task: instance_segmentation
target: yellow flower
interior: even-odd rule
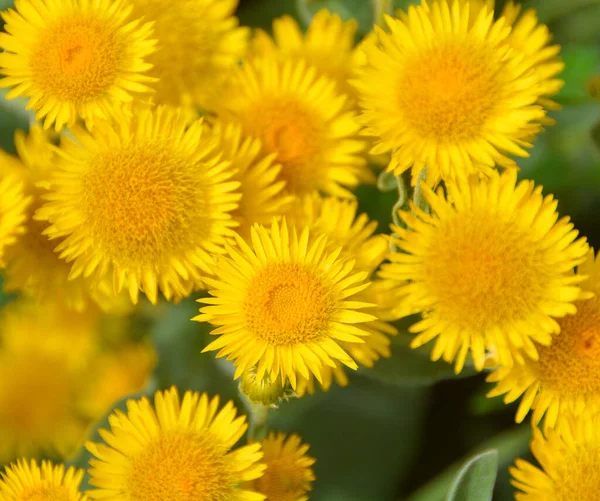
[[[103,275],[112,271],[115,291],[120,291],[125,286],[135,304],[141,289],[152,303],[157,303],[159,288],[168,299],[185,296],[190,291],[184,281],[200,282],[203,274],[211,274],[213,260],[210,254],[222,252],[222,245],[236,223],[230,217],[241,195],[233,192],[240,184],[231,180],[232,173],[228,163],[220,160],[214,138],[207,137],[200,119],[189,125],[181,112],[164,107],[153,109],[140,106],[131,113],[124,111],[118,120],[110,123],[98,123],[91,134],[80,128],[74,128],[73,132],[79,143],[65,139],[61,148],[61,161],[57,166],[48,203],[38,213],[38,217],[49,220],[52,224],[48,231],[52,238],[66,237],[57,247],[62,259],[73,261],[71,278]]]
[[[238,208],[232,212],[232,217],[241,225],[236,228],[236,232],[245,238],[249,238],[251,226],[256,223],[261,224],[269,224],[274,217],[278,217],[286,211],[294,198],[283,193],[285,182],[277,179],[281,170],[281,166],[275,162],[275,154],[265,155],[261,153],[262,147],[260,140],[243,135],[240,124],[234,123],[225,124],[217,120],[213,125],[211,130],[218,143],[218,148],[222,153],[223,159],[231,163],[231,168],[235,172],[232,179],[240,183],[239,190],[242,194]]]
[[[600,260],[594,258],[594,251],[590,250],[587,260],[578,267],[577,276],[588,277],[580,286],[587,292],[581,294],[579,301],[575,302],[577,312],[558,320],[560,328],[560,335],[553,337],[551,346],[537,346],[539,360],[525,360],[523,364],[519,364],[512,367],[501,367],[487,377],[487,381],[498,383],[488,396],[497,396],[506,393],[505,402],[509,403],[522,396],[516,419],[520,423],[533,408],[533,421],[536,426],[545,414],[545,427],[554,427],[561,416],[567,413],[578,415],[600,407]],[[595,296],[589,300],[589,292]]]
[[[0,318],[1,345],[0,352],[0,464],[25,455],[48,455],[66,457],[82,440],[87,424],[78,413],[76,408],[82,384],[88,378],[87,363],[93,352],[96,340],[96,316],[88,314],[84,315],[63,311],[51,305],[39,306],[34,304],[17,301],[3,308]]]
[[[27,500],[44,501],[87,501],[86,496],[82,495],[79,488],[84,475],[84,470],[71,467],[65,470],[65,465],[54,465],[48,461],[42,461],[40,467],[33,458],[29,461],[22,459],[13,464],[9,465],[1,475],[0,486],[0,500],[5,501],[23,501]]]
[[[282,501],[308,501],[309,498],[307,494],[312,488],[311,483],[316,479],[312,467],[315,463],[315,459],[307,455],[310,446],[302,443],[301,438],[295,434],[287,436],[283,433],[271,433],[262,441],[264,456],[263,462],[267,465],[263,476],[255,480],[250,484],[254,490],[265,495],[267,500]]]
[[[535,103],[549,91],[548,74],[539,68],[540,59],[556,49],[550,48],[541,50],[539,32],[527,30],[529,19],[512,33],[508,18],[502,17],[494,22],[492,11],[486,6],[470,9],[470,4],[457,0],[432,0],[409,8],[408,14],[386,19],[390,33],[376,27],[377,41],[365,45],[367,65],[360,69],[355,83],[360,94],[366,133],[380,138],[372,153],[394,152],[388,169],[399,174],[412,167],[413,185],[421,170],[426,166],[429,183],[468,177],[472,173],[490,174],[497,165],[507,168],[516,168],[515,162],[506,155],[528,156],[527,150],[545,115],[543,107]],[[521,45],[518,51],[512,45]]]
[[[3,256],[5,248],[15,242],[17,237],[25,232],[26,210],[31,201],[31,197],[25,195],[23,191],[23,184],[17,176],[13,176],[5,175],[0,178],[0,266],[5,266]]]
[[[233,16],[239,0],[177,0],[168,4],[163,0],[133,0],[134,15],[154,22],[154,34],[158,41],[157,50],[149,56],[148,61],[154,66],[149,74],[157,79],[154,85],[156,92],[153,98],[157,103],[175,106],[189,106],[196,105],[206,109],[212,109],[215,99],[219,99],[219,93],[234,67],[246,52],[249,34],[249,28],[238,26],[238,19]]]
[[[90,280],[82,278],[68,280],[71,266],[60,258],[54,249],[61,241],[51,241],[46,235],[49,223],[35,219],[35,213],[45,202],[49,180],[57,158],[50,136],[37,126],[31,126],[28,135],[19,130],[15,133],[15,142],[18,153],[23,163],[20,167],[12,169],[24,185],[24,191],[32,201],[26,210],[25,230],[5,251],[6,270],[3,288],[7,292],[21,292],[40,301],[59,301],[72,310],[82,311],[92,302],[96,302],[103,307],[108,309],[112,306],[114,293],[107,287],[106,280],[94,283]]]
[[[267,373],[273,378],[281,377],[282,384],[289,380],[292,387],[296,387],[297,375],[307,378],[312,374],[321,381],[321,369],[327,366],[336,367],[336,360],[353,369],[357,368],[355,361],[340,347],[340,342],[362,343],[369,332],[353,324],[366,322],[376,319],[372,315],[358,311],[371,305],[356,300],[356,295],[367,287],[366,272],[356,272],[353,261],[338,257],[340,249],[327,253],[327,237],[322,235],[309,244],[310,234],[306,227],[298,237],[295,227],[289,229],[285,222],[280,226],[274,221],[270,232],[263,226],[252,227],[251,246],[237,236],[238,248],[228,248],[229,257],[218,261],[215,273],[219,280],[206,280],[214,289],[209,292],[213,297],[197,300],[208,305],[200,309],[201,314],[193,319],[199,321],[207,321],[218,327],[211,333],[220,337],[207,346],[204,351],[220,350],[216,356],[235,360],[237,378],[246,370],[257,364],[257,377],[261,378]]]
[[[252,56],[275,58],[283,60],[305,61],[308,65],[315,66],[321,74],[328,76],[336,82],[338,92],[346,94],[354,100],[356,90],[348,83],[353,71],[355,35],[358,27],[356,20],[343,21],[339,15],[322,9],[314,15],[305,35],[295,19],[288,15],[273,20],[273,38],[267,33],[260,29],[256,30],[252,42]]]
[[[241,447],[230,451],[247,429],[245,416],[236,417],[236,409],[231,401],[219,410],[219,398],[193,392],[186,392],[181,403],[176,388],[162,392],[156,392],[153,406],[147,398],[127,401],[127,414],[118,411],[109,418],[111,431],[103,430],[101,435],[107,444],[87,443],[86,447],[97,459],[90,460],[90,484],[97,487],[86,494],[93,499],[110,499],[114,501],[153,501],[203,499],[209,500],[260,501],[264,496],[241,487],[243,483],[260,477],[265,467],[259,462],[263,455],[259,443]]]
[[[337,92],[335,81],[320,75],[315,67],[307,66],[304,61],[287,60],[282,62],[274,58],[252,58],[236,71],[228,91],[224,93],[219,103],[219,112],[224,119],[240,121],[246,134],[261,139],[264,153],[277,153],[277,160],[282,166],[280,178],[286,181],[287,188],[291,193],[300,195],[319,190],[347,198],[353,196],[345,187],[354,187],[370,174],[363,154],[367,143],[355,137],[360,128],[354,113],[345,109],[347,98]]]
[[[531,443],[531,450],[541,467],[535,466],[524,460],[517,459],[514,467],[510,468],[512,483],[520,492],[515,494],[516,501],[561,501],[565,500],[594,501],[598,500],[598,476],[600,461],[600,415],[595,412],[578,416],[569,416],[559,428],[548,430],[545,437],[537,427],[533,429],[534,437]]]
[[[0,37],[0,47],[6,52],[0,55],[0,74],[6,75],[0,82],[1,87],[12,87],[6,98],[21,96],[30,97],[27,107],[36,110],[36,118],[44,121],[44,129],[54,124],[57,130],[74,123],[79,116],[88,121],[109,115],[114,108],[132,99],[131,92],[147,92],[151,90],[144,84],[152,80],[142,74],[152,66],[143,59],[154,50],[155,41],[148,39],[152,32],[152,24],[129,19],[131,8],[122,0],[16,0],[16,10],[10,9],[2,14],[5,22],[5,32]]]
[[[522,364],[524,354],[534,359],[539,357],[535,343],[549,345],[553,335],[561,330],[555,318],[576,312],[574,302],[580,294],[579,283],[583,278],[572,275],[573,268],[585,260],[588,248],[585,238],[576,240],[578,233],[566,217],[557,221],[556,202],[551,195],[545,197],[531,181],[516,182],[516,172],[512,170],[488,179],[472,180],[449,187],[448,199],[423,184],[424,197],[434,211],[431,215],[413,205],[412,211],[399,214],[410,230],[394,226],[397,237],[396,244],[402,251],[391,255],[392,264],[384,265],[381,275],[385,278],[409,281],[398,289],[406,296],[403,300],[408,311],[421,311],[424,317],[409,329],[417,335],[410,346],[415,348],[437,338],[431,356],[433,360],[456,361],[456,371],[460,372],[470,349],[477,370],[483,369],[486,348],[496,349],[501,366],[511,366],[514,358]]]

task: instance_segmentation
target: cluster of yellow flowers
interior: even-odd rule
[[[88,421],[98,418],[117,397],[143,387],[155,356],[144,343],[120,342],[107,349],[98,340],[97,318],[114,318],[138,305],[140,292],[154,305],[161,298],[176,302],[207,289],[196,321],[212,323],[215,339],[204,349],[232,361],[245,393],[255,404],[275,405],[279,399],[349,382],[344,368],[370,367],[381,357],[389,357],[394,320],[413,315],[413,348],[435,340],[431,356],[462,367],[494,368],[487,380],[497,383],[490,395],[506,394],[507,403],[522,397],[516,420],[520,422],[532,408],[535,426],[544,418],[545,434],[537,430],[532,447],[545,472],[519,460],[512,474],[521,500],[562,499],[562,492],[586,492],[584,473],[597,463],[600,430],[591,412],[599,398],[600,350],[600,263],[567,218],[558,219],[556,200],[528,179],[518,182],[515,156],[523,158],[550,120],[563,66],[547,27],[510,0],[502,12],[494,12],[493,0],[426,0],[392,16],[355,46],[356,23],[325,11],[318,12],[305,34],[290,16],[273,21],[273,35],[240,27],[234,15],[237,0],[182,0],[168,7],[160,0],[15,0],[15,8],[4,12],[5,32],[0,35],[0,86],[10,88],[6,98],[26,97],[39,123],[14,138],[19,157],[0,157],[0,263],[5,273],[4,290],[23,294],[3,321],[0,379],[20,380],[19,374],[34,365],[41,382],[52,381],[56,390],[27,378],[33,387],[0,392],[0,442],[16,442],[8,455],[34,453],[21,444],[51,446],[59,433],[70,433],[60,446],[80,440],[85,419],[74,423],[73,404]],[[148,400],[128,401],[128,413],[113,413],[102,444],[90,443],[92,499],[173,499],[304,500],[314,477],[306,449],[297,436],[270,435],[262,442],[232,449],[247,429],[231,403],[219,410],[219,399],[187,392],[181,402],[175,389],[156,393],[154,410]],[[415,196],[400,212],[391,236],[375,234],[377,223],[359,212],[353,189],[377,178],[369,166],[382,159],[400,184],[406,171]],[[50,492],[76,501],[83,473],[59,466],[22,462],[8,468],[0,487],[0,499],[23,499],[22,492]],[[11,392],[27,392],[36,398],[39,437],[24,437],[17,429],[26,413],[11,401]],[[92,363],[115,374],[97,377],[102,388],[81,387]],[[47,426],[47,413],[61,413]],[[68,345],[71,358],[58,359]]]

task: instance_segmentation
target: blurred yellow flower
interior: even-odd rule
[[[261,29],[257,29],[251,41],[251,56],[274,58],[285,60],[304,61],[309,65],[314,66],[323,74],[334,80],[337,86],[337,91],[347,95],[354,101],[356,92],[354,87],[350,85],[349,80],[353,74],[354,49],[356,32],[358,26],[355,18],[344,22],[338,14],[322,9],[315,14],[305,34],[295,19],[288,15],[283,16],[274,20],[272,25],[273,37]]]
[[[545,437],[537,426],[533,430],[534,437],[531,443],[531,451],[541,467],[535,466],[525,460],[517,459],[514,467],[510,468],[512,483],[519,491],[515,495],[516,501],[561,501],[565,500],[594,501],[598,500],[598,476],[600,460],[600,416],[597,411],[577,416],[570,416],[556,429],[548,429]]]
[[[7,467],[1,475],[0,486],[0,500],[5,501],[86,501],[87,497],[81,494],[79,488],[84,475],[84,469],[77,470],[73,466],[66,469],[64,465],[54,465],[48,461],[42,461],[40,467],[34,459],[22,459]]]
[[[158,300],[159,288],[167,299],[184,297],[190,292],[185,281],[201,283],[203,275],[212,273],[213,253],[223,253],[222,246],[236,224],[231,215],[241,195],[235,192],[240,183],[231,180],[233,172],[228,163],[221,160],[215,139],[205,132],[201,119],[189,124],[184,115],[177,110],[165,107],[151,108],[139,105],[132,112],[124,111],[115,122],[98,123],[91,134],[79,127],[72,130],[79,143],[64,139],[61,149],[61,161],[52,180],[52,191],[47,197],[50,201],[37,214],[53,223],[47,232],[53,237],[66,237],[57,247],[62,258],[73,262],[71,278],[93,276],[101,277],[107,272],[112,273],[115,292],[126,287],[133,302],[137,302],[140,289],[153,304]]]
[[[315,481],[315,475],[312,467],[316,460],[306,454],[311,446],[302,443],[301,438],[295,434],[287,436],[283,433],[277,433],[271,432],[262,442],[264,457],[263,461],[266,465],[265,474],[248,485],[258,492],[265,495],[267,500],[286,501],[308,501],[309,497],[307,494],[312,488],[311,482]]]
[[[258,443],[231,450],[247,429],[245,416],[236,417],[237,411],[231,401],[219,410],[219,398],[187,391],[181,402],[175,387],[163,392],[156,392],[153,406],[147,398],[127,401],[127,413],[117,412],[110,417],[111,431],[103,430],[102,435],[107,444],[87,443],[86,447],[97,459],[90,459],[90,484],[97,488],[86,492],[91,499],[111,499],[115,501],[163,501],[167,499],[194,499],[244,501],[262,501],[264,497],[243,487],[244,483],[260,476],[266,468],[259,462],[263,455]]]
[[[248,45],[249,29],[245,27],[239,27],[238,19],[233,16],[239,0],[177,0],[173,2],[162,0],[132,0],[134,16],[153,22],[154,35],[158,40],[157,49],[147,59],[154,66],[149,74],[157,79],[153,87],[157,90],[153,97],[156,103],[174,106],[198,106],[205,109],[213,109],[215,99],[220,99],[220,92],[230,73],[245,53]]]
[[[517,168],[515,162],[506,155],[529,156],[527,151],[545,116],[545,110],[537,102],[557,86],[550,81],[556,72],[539,64],[557,54],[555,48],[542,48],[547,41],[530,23],[530,16],[511,31],[510,21],[506,16],[494,21],[492,10],[478,1],[472,10],[469,2],[454,0],[431,0],[410,8],[398,18],[386,18],[390,32],[375,26],[377,40],[364,46],[367,64],[359,70],[355,83],[360,95],[360,101],[365,110],[362,118],[368,134],[380,138],[371,153],[394,152],[388,169],[398,174],[412,168],[413,185],[419,173],[426,165],[428,182],[435,185],[440,179],[455,180],[476,173],[490,174],[497,165],[507,168]]]
[[[197,321],[207,321],[218,327],[211,334],[220,336],[207,346],[204,351],[220,350],[216,356],[235,360],[237,378],[246,370],[257,364],[257,377],[261,378],[267,373],[274,378],[281,377],[282,385],[288,380],[295,389],[298,375],[307,378],[312,374],[321,381],[321,369],[326,366],[336,367],[336,360],[353,369],[357,368],[356,363],[340,345],[341,342],[363,343],[368,331],[355,325],[373,320],[375,316],[358,311],[371,305],[356,300],[356,295],[367,287],[366,272],[356,271],[353,260],[338,257],[341,250],[327,252],[327,238],[324,234],[310,242],[310,231],[306,228],[298,235],[295,227],[288,228],[285,220],[281,226],[273,221],[270,232],[263,226],[252,227],[251,246],[237,236],[238,247],[228,249],[229,257],[218,260],[215,274],[219,280],[207,279],[212,297],[197,300],[210,306],[201,307]]]
[[[123,0],[20,0],[15,4],[16,10],[10,9],[2,13],[5,23],[5,32],[0,37],[0,46],[5,52],[0,55],[0,74],[5,76],[0,82],[0,86],[12,88],[6,98],[21,96],[30,97],[27,107],[36,110],[36,118],[44,121],[44,129],[54,124],[57,131],[65,125],[73,125],[79,116],[88,121],[109,115],[113,108],[132,99],[131,93],[151,91],[146,84],[153,80],[142,74],[152,66],[144,60],[154,49],[155,41],[149,40],[153,25],[129,18],[132,8]]]
[[[539,360],[525,359],[523,364],[518,364],[512,367],[501,367],[488,376],[487,380],[498,384],[487,396],[498,396],[506,393],[505,402],[509,403],[522,396],[516,419],[520,423],[530,410],[533,409],[533,422],[536,426],[545,415],[544,423],[546,427],[554,427],[559,419],[566,413],[578,415],[600,407],[600,260],[594,258],[594,253],[591,249],[586,261],[578,267],[577,276],[588,277],[581,285],[585,292],[575,304],[577,311],[558,320],[561,334],[553,337],[551,346],[537,346]],[[590,292],[595,295],[590,299]]]
[[[514,359],[523,364],[524,355],[534,359],[538,358],[536,343],[547,346],[560,328],[555,318],[575,313],[574,301],[579,297],[581,277],[572,275],[574,267],[584,261],[588,250],[585,238],[576,240],[578,233],[566,217],[558,220],[557,203],[551,195],[545,197],[532,181],[516,182],[516,172],[512,170],[480,180],[474,179],[449,186],[447,198],[423,184],[423,193],[433,212],[429,214],[413,205],[412,212],[400,212],[401,217],[409,229],[393,226],[396,236],[395,245],[401,250],[391,256],[392,263],[382,267],[381,277],[409,281],[397,290],[406,296],[402,300],[408,312],[422,311],[423,318],[409,329],[417,335],[410,346],[415,348],[437,338],[431,356],[433,360],[456,361],[455,372],[460,372],[470,350],[476,369],[482,370],[486,356],[486,347],[495,349],[501,366],[511,366]]]
[[[220,100],[218,110],[224,120],[240,121],[245,133],[260,139],[265,153],[276,153],[278,162],[282,165],[280,178],[286,181],[287,190],[296,195],[306,194],[316,190],[347,198],[353,196],[347,189],[356,187],[360,181],[371,176],[365,157],[366,142],[355,137],[360,128],[354,112],[346,110],[347,97],[337,92],[335,81],[319,74],[316,68],[309,66],[303,61],[287,60],[283,62],[275,58],[250,58],[235,73],[231,84]]]
[[[23,234],[26,230],[24,224],[26,220],[26,210],[31,201],[31,197],[24,194],[23,189],[23,183],[18,176],[10,175],[0,176],[0,267],[5,266],[3,255],[4,255],[4,249],[15,242],[18,235]]]
[[[238,208],[232,212],[232,217],[241,225],[234,230],[246,239],[250,236],[250,229],[253,224],[269,224],[274,217],[280,217],[291,204],[293,197],[283,194],[285,182],[277,178],[281,171],[281,165],[277,164],[275,160],[276,154],[261,154],[262,146],[260,140],[243,135],[241,125],[237,123],[230,123],[226,124],[218,120],[212,125],[211,132],[218,141],[218,149],[222,152],[223,160],[231,162],[231,168],[234,172],[232,180],[240,182],[241,197]]]

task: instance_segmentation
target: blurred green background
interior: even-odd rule
[[[492,448],[499,449],[499,471],[493,500],[513,500],[507,469],[517,456],[528,457],[529,425],[514,426],[515,406],[504,406],[500,399],[489,400],[484,397],[488,389],[483,376],[464,374],[454,379],[450,365],[429,363],[426,353],[411,351],[407,346],[407,334],[403,323],[390,360],[383,360],[372,370],[352,375],[349,387],[289,401],[271,414],[269,424],[272,429],[297,432],[312,445],[311,452],[317,459],[316,467],[317,480],[311,497],[312,501],[443,501],[460,465],[475,453]],[[587,85],[591,77],[600,72],[600,0],[531,0],[524,4],[538,9],[540,20],[550,25],[556,43],[561,44],[566,69],[563,75],[566,84],[557,98],[564,108],[552,114],[558,122],[538,138],[530,158],[520,161],[523,177],[531,178],[559,199],[559,212],[570,217],[595,248],[600,245],[600,104],[589,96]],[[147,392],[176,384],[180,390],[192,389],[221,394],[224,399],[234,398],[243,410],[229,367],[211,356],[199,354],[207,335],[207,328],[187,320],[195,314],[196,304],[191,300],[178,305],[161,305],[152,312],[152,336],[160,355],[158,368]],[[368,0],[241,0],[238,14],[243,24],[270,29],[272,18],[289,13],[306,26],[311,14],[324,7],[339,12],[344,18],[357,17],[362,36],[373,24],[371,4]],[[27,128],[30,117],[24,110],[23,101],[0,101],[0,147],[14,152],[13,133],[16,128]],[[379,193],[375,187],[367,186],[358,191],[361,207],[380,222],[380,231],[387,231],[395,195]],[[83,453],[72,461],[84,467],[88,457]],[[12,3],[3,0],[0,5],[4,9]],[[396,6],[405,7],[409,2],[402,0]],[[0,304],[11,298],[2,297]]]

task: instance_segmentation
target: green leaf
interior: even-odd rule
[[[490,450],[481,453],[470,459],[463,467],[457,476],[447,496],[446,501],[491,501],[498,469],[499,457],[497,450]]]
[[[592,76],[595,75],[600,67],[600,47],[579,45],[572,44],[562,47],[561,56],[565,64],[565,69],[560,77],[566,82],[555,99],[564,104],[569,103],[577,103],[591,100],[588,89],[588,84]]]
[[[376,362],[373,368],[361,370],[364,375],[385,383],[397,385],[430,385],[445,379],[469,377],[477,373],[473,367],[466,365],[459,375],[455,375],[453,366],[443,361],[434,362],[430,360],[430,347],[415,349],[409,348],[412,337],[407,333],[400,332],[392,341],[392,354],[390,358],[383,358]]]
[[[356,19],[358,23],[358,29],[359,33],[364,34],[372,30],[374,22],[373,16],[374,12],[372,1],[360,0],[297,0],[297,7],[299,15],[305,25],[308,25],[313,16],[321,9],[326,9],[339,14],[341,18],[345,20]]]
[[[471,454],[466,459],[452,465],[446,470],[412,494],[408,499],[402,501],[444,501],[456,478],[465,463],[469,458],[482,451],[493,449],[498,451],[498,462],[501,473],[513,462],[516,457],[524,454],[528,451],[529,441],[531,437],[531,426],[528,424],[524,424],[502,433],[488,441]],[[478,498],[474,501],[481,501]]]
[[[531,8],[535,9],[541,22],[545,23],[549,23],[553,21],[564,19],[567,15],[588,7],[600,4],[600,0],[529,0],[524,2],[526,8]]]

